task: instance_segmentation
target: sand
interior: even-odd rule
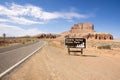
[[[79,53],[71,53],[71,55],[68,55],[67,50],[63,45],[63,47],[59,47],[47,44],[47,45],[29,59],[22,64],[18,67],[12,71],[1,80],[120,80],[120,48],[116,49],[108,50],[101,50],[93,48],[86,48],[84,51],[83,55],[82,55]]]

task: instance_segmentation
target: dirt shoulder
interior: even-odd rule
[[[24,63],[22,64],[17,68],[3,78],[2,80],[120,80],[120,75],[119,77],[120,71],[120,55],[116,53],[119,53],[120,49],[114,50],[101,50],[90,48],[88,48],[84,50],[84,54],[83,56],[79,53],[76,55],[73,53],[70,55],[67,54],[67,49],[64,47],[57,46],[55,45],[47,44],[44,48],[37,53]],[[108,54],[109,53],[111,54]]]

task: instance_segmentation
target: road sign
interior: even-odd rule
[[[86,48],[86,39],[82,38],[66,38],[65,41],[65,45],[66,45],[68,49],[68,53],[70,54],[70,52],[81,52],[82,55],[83,53],[83,49]],[[80,48],[82,50],[78,51],[77,49],[77,51],[73,51],[69,49],[71,48]]]
[[[66,38],[65,41],[65,45],[69,48],[86,48],[86,39],[82,38]]]

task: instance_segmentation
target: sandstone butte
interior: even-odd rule
[[[113,36],[110,34],[109,33],[97,32],[94,30],[94,25],[93,24],[89,22],[84,22],[86,23],[82,23],[74,24],[69,31],[68,31],[61,33],[61,38],[69,38],[67,37],[72,38],[85,38],[91,40],[113,40]]]

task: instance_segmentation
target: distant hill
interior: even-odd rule
[[[33,37],[41,39],[54,39],[60,36],[59,34],[55,34],[49,33],[50,34],[40,33],[42,34],[38,34],[34,36]]]
[[[86,23],[82,23],[74,24],[71,28],[71,29],[62,33],[61,34],[61,38],[68,38],[66,37],[75,38],[83,38],[97,40],[113,40],[113,36],[110,34],[109,33],[97,32],[94,30],[94,25],[93,24],[89,22],[84,22]]]

